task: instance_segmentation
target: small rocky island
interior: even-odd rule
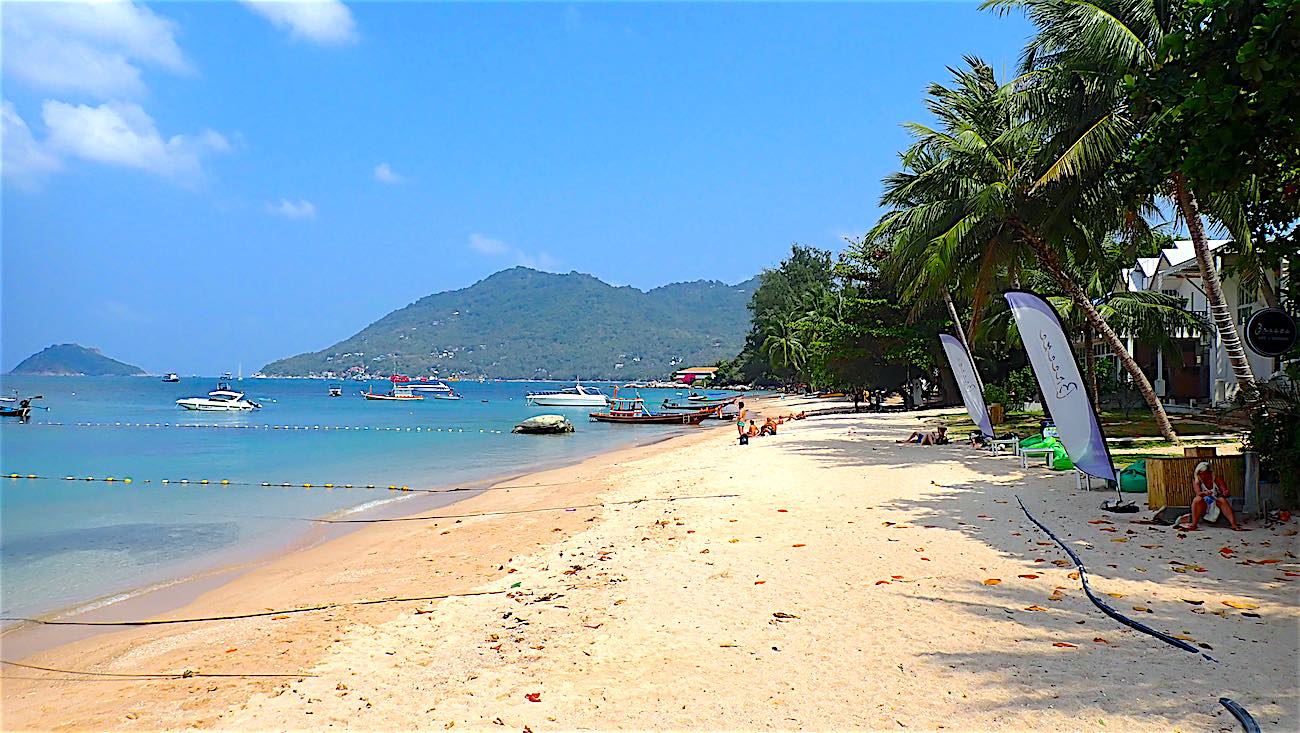
[[[147,374],[142,368],[104,356],[98,349],[85,347],[77,344],[59,344],[52,345],[22,361],[9,373],[17,375],[60,376],[134,376]]]

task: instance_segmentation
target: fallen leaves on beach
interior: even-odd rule
[[[792,545],[793,548],[799,548],[807,546],[803,543],[797,543]]]
[[[1147,549],[1158,549],[1162,547],[1161,545],[1157,544],[1144,544],[1140,546]]]
[[[1035,574],[1021,574],[1017,577],[1027,579],[1036,579],[1040,577],[1039,575]]]
[[[530,693],[525,695],[526,699],[530,702],[536,703],[541,701],[541,693]]]
[[[1064,559],[1057,559],[1052,561],[1052,564],[1061,567],[1068,567],[1074,565],[1071,561]]]
[[[781,619],[797,619],[802,618],[798,615],[779,611],[773,613],[774,618]]]
[[[1036,605],[1032,605],[1023,609],[1027,611],[1047,612],[1049,609]]]
[[[777,509],[777,512],[783,513],[787,513],[789,511],[786,509]]]
[[[723,643],[718,646],[724,648],[735,648],[739,646],[734,643]]]
[[[1054,546],[1056,543],[1045,541],[1036,541],[1035,545],[1042,546]]]
[[[1065,648],[1077,648],[1077,645],[1071,643],[1065,642],[1056,642],[1052,644],[1054,647]]]
[[[983,580],[983,584],[987,586],[997,585],[1001,583],[1001,579],[995,578],[991,578]]]
[[[1065,597],[1058,593],[1054,593],[1046,599],[1052,601],[1060,601]]]
[[[274,616],[270,617],[270,620],[281,620],[289,618],[289,615],[285,614],[281,614]]]
[[[1098,643],[1106,644],[1108,645],[1112,643],[1106,639],[1102,637],[1094,637],[1093,642]]]
[[[878,580],[880,581],[876,581],[875,585],[890,584],[890,580]]]
[[[1121,538],[1113,538],[1109,541],[1119,543],[1124,543],[1128,542],[1128,537],[1123,537]]]
[[[1150,608],[1143,606],[1133,606],[1133,610],[1139,612],[1150,613],[1154,613]]]
[[[1107,592],[1106,595],[1115,598],[1123,598],[1125,594],[1117,592]]]
[[[1095,519],[1091,520],[1087,520],[1089,524],[1112,524],[1114,523],[1107,519]]]
[[[1204,604],[1204,600],[1198,600],[1183,598],[1182,601],[1192,605],[1199,606]]]
[[[1079,580],[1079,574],[1076,570],[1071,572],[1066,576],[1073,580]]]
[[[1192,636],[1184,634],[1171,634],[1170,636],[1176,639],[1190,642],[1194,642],[1195,640]]]
[[[1100,527],[1098,531],[1113,532],[1119,532],[1116,528],[1108,526],[1104,527]]]
[[[1251,610],[1258,609],[1260,605],[1252,603],[1228,600],[1223,600],[1221,604],[1240,610]]]
[[[224,653],[231,653],[237,651],[237,648],[233,647],[226,649]]]
[[[737,538],[733,538],[728,540],[729,543],[737,543],[741,541]]]
[[[895,580],[903,580],[905,576],[899,575],[892,575],[891,578]]]
[[[766,583],[766,581],[764,580],[758,580],[754,581],[755,586],[756,585],[761,585]]]

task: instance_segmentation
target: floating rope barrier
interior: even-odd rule
[[[1091,589],[1086,568],[1080,557],[1050,529],[1031,514],[1017,494],[1016,498],[1020,507],[1030,521],[1046,534],[1067,553],[1077,568],[1084,592],[1091,602],[1107,615],[1124,625],[1151,636],[1179,649],[1200,655],[1203,659],[1219,665],[1217,660],[1191,644],[1154,629],[1121,614],[1097,597]],[[1241,706],[1230,698],[1222,697],[1218,701],[1240,722],[1247,733],[1259,733],[1260,729],[1250,714]]]
[[[174,428],[201,429],[309,431],[354,431],[421,433],[456,433],[509,434],[509,431],[481,428],[477,429],[445,426],[367,426],[345,425],[296,425],[197,423],[176,423],[168,422],[152,423],[130,422],[73,422],[39,421],[26,424],[30,426],[48,426],[91,428]]]
[[[193,678],[296,678],[317,677],[318,675],[307,673],[279,674],[259,673],[205,673],[188,670],[178,673],[117,673],[62,669],[22,663],[0,659],[0,664],[32,670],[99,678],[107,678],[124,681],[165,680],[175,680]]]
[[[342,607],[376,605],[394,603],[418,602],[456,598],[505,594],[507,590],[494,590],[412,597],[397,597],[339,602],[282,610],[273,610],[236,614],[202,617],[144,620],[114,621],[79,621],[16,617],[0,617],[4,621],[13,621],[55,626],[130,626],[134,627],[222,621],[318,612]]]
[[[199,479],[146,479],[140,480],[129,477],[63,476],[47,476],[35,474],[6,473],[0,472],[0,479],[42,481],[115,483],[120,484],[151,484],[186,487],[234,487],[356,489],[420,493],[446,493],[492,491],[572,485],[581,481],[499,485],[486,487],[418,488],[407,485],[390,484],[386,485],[320,482],[265,482]]]

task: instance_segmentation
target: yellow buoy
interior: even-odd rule
[[[311,488],[312,486],[313,485],[309,483],[305,483],[301,485],[305,488]]]
[[[231,481],[223,479],[220,483],[223,485],[229,485]]]
[[[15,479],[20,477],[19,474],[14,473],[9,475],[9,478],[13,478]]]
[[[114,482],[115,480],[116,479],[112,477],[108,477],[104,479],[104,481],[109,482]]]
[[[132,483],[132,479],[130,478],[125,478],[124,477],[123,482],[128,484]]]
[[[327,483],[323,485],[327,488],[333,488],[334,486],[335,485],[331,483]]]
[[[210,483],[210,481],[206,479],[204,479],[200,481],[200,484],[204,484],[205,485]]]
[[[39,477],[35,474],[28,474],[27,477],[29,479],[35,479]]]

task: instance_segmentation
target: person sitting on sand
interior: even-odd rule
[[[760,430],[760,435],[775,435],[777,431],[777,422],[770,417],[765,420],[765,422]]]
[[[793,419],[798,420],[802,420],[806,418],[806,412],[802,411],[801,412],[793,416]]]
[[[1216,521],[1220,512],[1227,517],[1233,530],[1241,531],[1227,497],[1229,493],[1221,477],[1216,477],[1210,463],[1203,461],[1196,466],[1192,480],[1192,488],[1193,492],[1191,524],[1184,527],[1187,531],[1197,530],[1199,523],[1203,517],[1212,522]]]
[[[906,439],[902,439],[895,442],[899,443],[916,443],[920,445],[941,445],[949,443],[946,437],[947,426],[939,426],[936,430],[924,433],[920,432],[914,432]]]
[[[747,431],[746,432],[749,437],[758,437],[760,434],[759,430],[754,420],[750,419],[748,423]]]

